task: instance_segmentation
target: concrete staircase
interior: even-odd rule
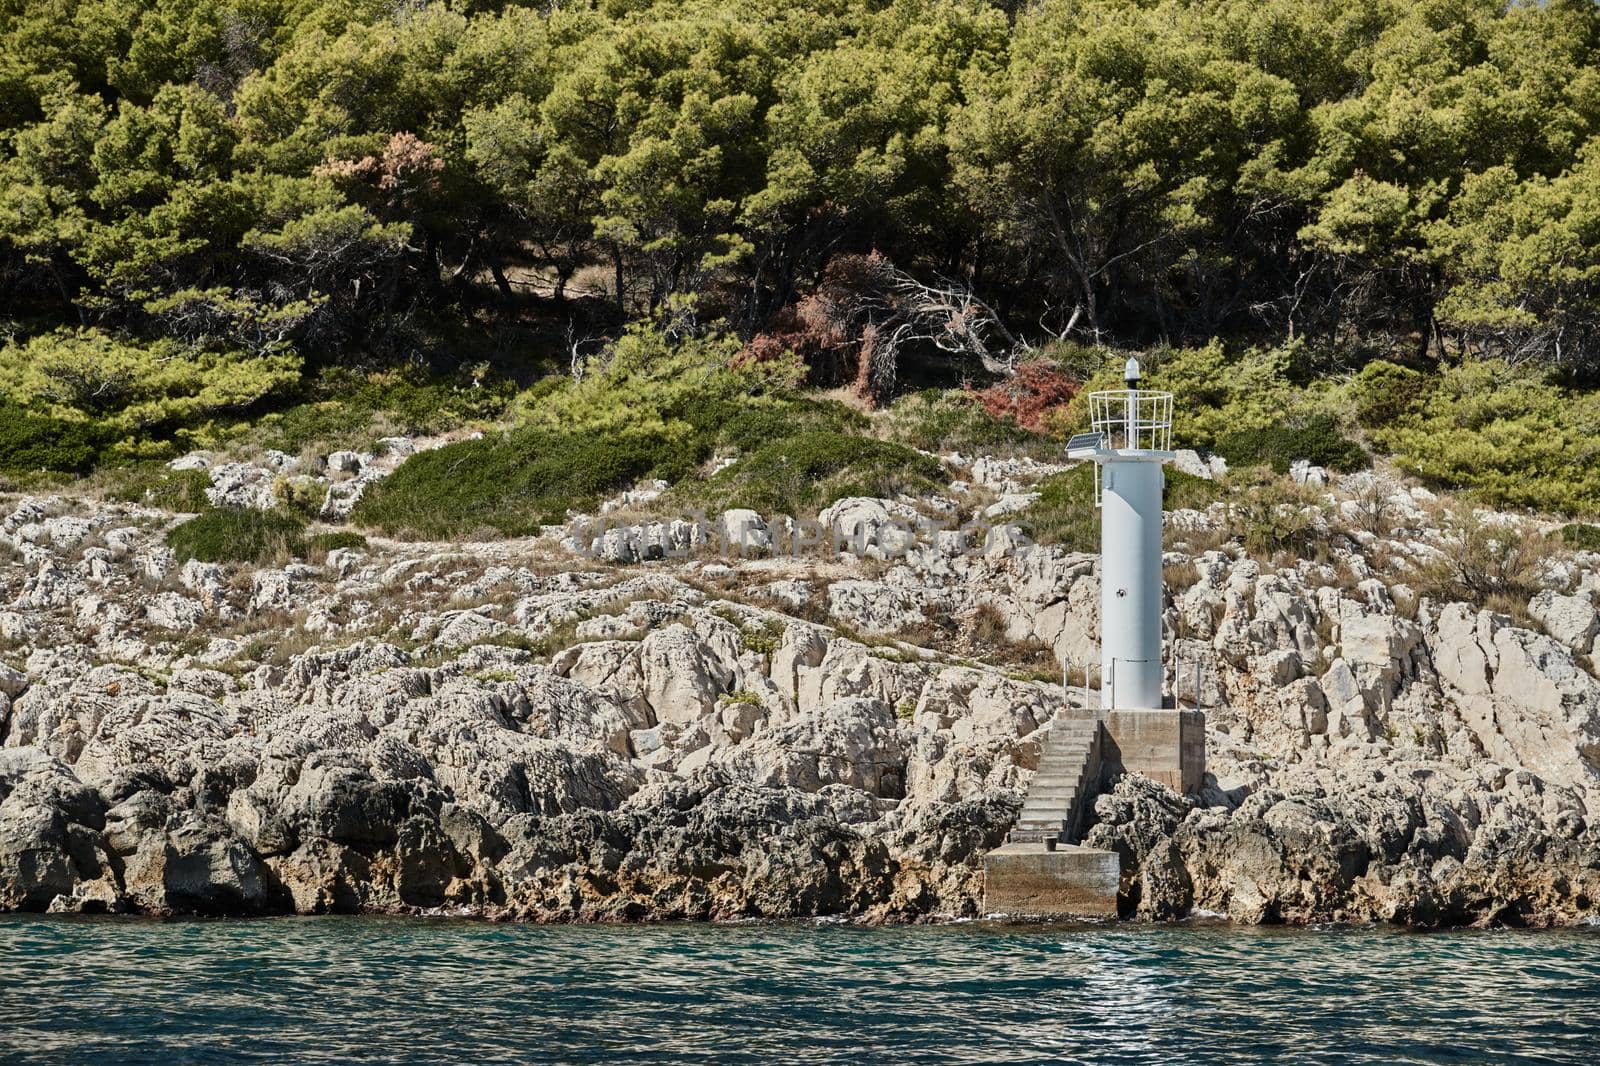
[[[1101,723],[1094,717],[1066,717],[1056,716],[1045,742],[1037,772],[1031,783],[1018,821],[1007,837],[1008,843],[1036,843],[1050,838],[1074,845],[1081,838],[1085,814],[1099,783],[1103,742]]]

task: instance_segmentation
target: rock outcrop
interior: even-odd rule
[[[967,620],[989,618],[986,639],[1052,663],[1092,661],[1098,591],[1094,557],[1030,546],[1000,525],[968,542],[926,516],[966,514],[956,502],[844,499],[821,516],[846,551],[789,559],[768,557],[784,523],[742,512],[721,518],[743,545],[722,562],[704,559],[690,527],[614,529],[615,551],[568,537],[438,548],[394,544],[276,570],[177,562],[161,540],[171,515],[62,497],[11,499],[0,534],[0,909],[225,914],[442,909],[536,920],[707,918],[840,914],[872,919],[975,914],[982,898],[981,858],[1011,827],[1063,690],[962,642]],[[1600,910],[1600,683],[1593,674],[1598,558],[1578,555],[1531,604],[1525,620],[1419,596],[1358,553],[1271,569],[1235,550],[1169,557],[1193,578],[1171,592],[1165,620],[1178,660],[1205,668],[1179,677],[1179,696],[1209,706],[1207,789],[1187,799],[1134,776],[1099,798],[1087,842],[1123,856],[1125,913],[1157,920],[1210,911],[1245,922],[1390,920],[1418,924],[1577,922]],[[1055,467],[979,460],[973,517]],[[372,455],[334,453],[316,472],[330,486],[358,486],[393,465]],[[254,506],[265,478],[204,457],[215,493]],[[1403,560],[1440,550],[1419,527],[1387,535],[1385,552]],[[1186,511],[1173,521],[1202,529],[1208,516]]]

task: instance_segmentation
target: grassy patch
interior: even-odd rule
[[[262,511],[250,509],[218,508],[206,511],[169,531],[167,542],[181,560],[194,559],[211,563],[244,562],[264,564],[284,561],[305,552],[304,522],[296,516],[279,511]]]

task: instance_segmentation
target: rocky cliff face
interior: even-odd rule
[[[847,914],[877,919],[977,913],[983,855],[1009,828],[1063,691],[958,641],[910,643],[890,635],[987,611],[1008,631],[998,637],[1086,663],[1094,653],[1094,559],[1025,545],[999,530],[970,552],[941,532],[902,552],[904,532],[950,501],[844,500],[823,521],[852,539],[852,555],[641,561],[644,526],[591,546],[566,538],[460,545],[382,545],[276,570],[176,562],[161,541],[172,515],[72,498],[12,498],[0,529],[0,643],[0,908],[219,913],[440,908],[547,921]],[[1100,798],[1089,842],[1122,854],[1126,911],[1158,920],[1211,911],[1245,921],[1574,922],[1600,914],[1600,686],[1593,674],[1597,558],[1564,563],[1532,608],[1545,633],[1460,603],[1434,604],[1372,570],[1366,556],[1264,570],[1242,553],[1211,549],[1194,557],[1192,582],[1174,591],[1167,619],[1181,658],[1210,662],[1199,695],[1210,708],[1208,788],[1188,800],[1135,777]],[[1442,550],[1419,531],[1386,544],[1396,557]],[[974,472],[995,479],[1002,501],[1026,491],[1013,470]]]

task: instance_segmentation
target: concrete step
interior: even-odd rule
[[[1046,837],[1055,837],[1060,840],[1062,834],[1067,831],[1067,824],[1062,821],[1019,821],[1014,829],[1005,836],[1009,839],[1017,840],[1022,839],[1042,840]]]
[[[1042,781],[1036,780],[1029,788],[1029,796],[1051,796],[1066,793],[1075,793],[1079,791],[1082,783],[1081,778],[1072,778],[1063,777],[1052,780]]]
[[[1037,767],[1037,772],[1077,771],[1084,767],[1090,754],[1088,750],[1067,754],[1059,754],[1050,753],[1042,756]]]
[[[1076,783],[1082,780],[1087,769],[1084,763],[1079,763],[1076,767],[1061,770],[1053,769],[1036,773],[1032,785],[1043,786],[1065,783]]]
[[[1072,798],[1082,791],[1075,783],[1064,783],[1060,785],[1043,787],[1036,789],[1030,788],[1028,797],[1037,800],[1044,800],[1053,803],[1068,798]]]
[[[1049,779],[1067,779],[1076,780],[1082,776],[1086,769],[1087,757],[1068,763],[1040,766],[1036,771],[1034,780]]]
[[[1092,759],[1098,745],[1101,726],[1097,720],[1090,718],[1057,718],[1052,723],[1015,827],[1007,837],[1014,842],[1036,842],[1048,839],[1068,840],[1090,788]]]

